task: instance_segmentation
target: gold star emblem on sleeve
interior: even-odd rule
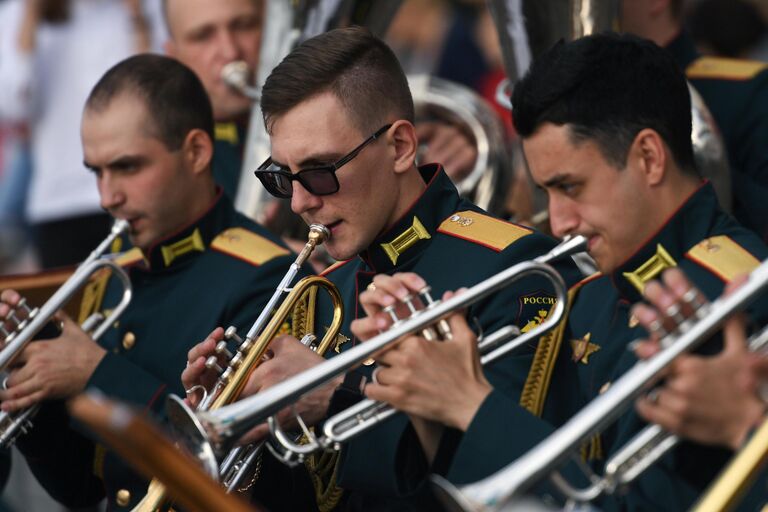
[[[588,333],[580,339],[574,339],[570,341],[573,352],[572,358],[574,362],[580,362],[584,364],[588,364],[589,357],[596,352],[600,350],[600,346],[590,342],[591,338],[591,333]]]

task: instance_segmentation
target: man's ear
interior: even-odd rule
[[[661,183],[665,178],[667,171],[667,164],[669,161],[669,149],[657,131],[649,128],[645,128],[636,135],[629,152],[629,157],[637,166],[642,174],[643,178],[649,186],[655,186]]]
[[[395,172],[400,173],[404,172],[412,168],[415,162],[416,152],[418,148],[418,140],[416,134],[414,125],[408,121],[404,120],[397,120],[388,131],[392,135],[390,140],[394,147],[395,151]]]
[[[184,141],[182,149],[184,158],[189,166],[195,174],[199,174],[209,168],[213,154],[213,144],[209,135],[204,130],[198,129],[193,129],[187,135]]]

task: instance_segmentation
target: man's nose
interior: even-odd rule
[[[294,213],[300,215],[309,211],[316,210],[322,206],[323,202],[321,197],[314,195],[307,191],[302,184],[295,180],[292,184],[291,208]]]

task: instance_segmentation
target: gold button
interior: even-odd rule
[[[116,494],[116,502],[119,506],[123,507],[127,506],[130,502],[131,498],[131,492],[125,489],[120,489]]]
[[[375,291],[376,289],[376,287],[375,283],[372,282],[368,284],[366,288],[367,291]]]
[[[122,345],[125,350],[130,350],[135,344],[136,339],[135,335],[131,332],[129,330],[124,336],[122,341]]]
[[[599,394],[602,394],[606,392],[610,387],[611,386],[611,382],[609,381],[604,384],[601,387],[599,391]]]

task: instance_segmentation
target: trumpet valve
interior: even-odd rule
[[[435,328],[440,339],[452,339],[452,333],[449,324],[445,319],[440,319],[437,323]],[[435,301],[431,295],[431,286],[426,286],[419,291],[419,294],[427,309],[434,307],[439,303]]]
[[[227,359],[231,359],[233,355],[228,349],[227,342],[225,341],[220,341],[216,346],[215,351],[217,355],[226,357]]]
[[[213,370],[220,374],[224,373],[224,369],[219,365],[217,356],[211,355],[206,361],[204,366],[208,369]]]
[[[396,314],[394,305],[386,306],[383,310],[384,313],[388,314],[393,322],[393,325],[398,323],[401,321],[397,314]]]
[[[243,340],[237,333],[237,328],[233,326],[229,326],[225,331],[224,336],[227,340],[234,340],[239,345],[243,344]]]
[[[418,309],[417,309],[415,304],[413,295],[410,295],[410,294],[403,298],[403,302],[405,303],[409,310],[412,316],[418,313]]]

